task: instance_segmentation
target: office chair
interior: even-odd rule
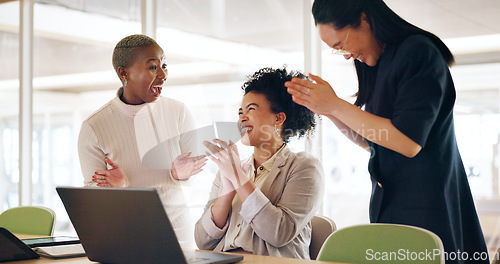
[[[315,215],[311,221],[312,225],[312,229],[311,242],[309,247],[310,257],[312,260],[316,259],[321,248],[323,244],[330,234],[336,231],[336,227],[335,222],[331,219],[325,216]]]
[[[422,228],[404,225],[388,224],[369,224],[353,226],[341,229],[331,234],[323,245],[318,256],[318,260],[325,261],[333,261],[349,263],[368,263],[400,264],[409,263],[444,264],[444,250],[442,242],[438,236],[431,232]]]
[[[0,214],[0,227],[3,227],[13,233],[17,233],[39,235],[52,236],[55,223],[55,212],[49,208],[38,206],[22,206],[9,209]]]

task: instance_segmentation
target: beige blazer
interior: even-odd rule
[[[257,196],[249,202],[249,198],[243,204],[240,213],[252,228],[253,232],[252,240],[247,242],[252,244],[253,254],[309,259],[309,246],[311,238],[311,220],[319,206],[323,195],[323,168],[318,159],[305,152],[295,153],[291,152],[286,146],[277,157],[272,168],[264,181],[261,189],[257,189],[251,194]],[[213,222],[210,208],[221,191],[220,174],[215,178],[205,211],[195,226],[195,240],[199,248],[206,250],[222,251],[225,243],[225,234],[231,220],[231,211],[224,227],[220,230]],[[248,202],[258,203],[258,209],[246,210],[245,206],[255,207],[255,205],[244,205]]]

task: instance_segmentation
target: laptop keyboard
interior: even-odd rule
[[[190,264],[204,263],[208,263],[209,259],[205,258],[191,257],[187,257],[186,260],[187,263]]]
[[[48,246],[34,248],[34,249],[38,254],[46,257],[57,258],[72,257],[81,256],[85,256],[85,252],[81,244],[72,244],[68,245]]]

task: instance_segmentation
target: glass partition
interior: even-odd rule
[[[0,32],[0,73],[0,211],[19,205],[19,143],[19,48],[19,20],[20,6],[18,1],[11,2],[0,4],[0,25],[2,25]]]
[[[103,10],[102,1],[36,1],[34,8],[34,52],[33,65],[34,69],[33,120],[33,183],[32,204],[48,206],[57,212],[56,233],[74,232],[60,200],[55,190],[55,186],[84,186],[77,151],[77,141],[82,121],[92,112],[100,107],[97,103],[109,101],[114,93],[85,95],[88,91],[103,90],[114,90],[121,85],[112,67],[111,56],[114,44],[126,35],[140,33],[140,24],[137,20],[140,9],[140,1],[123,1],[124,4],[107,6]]]

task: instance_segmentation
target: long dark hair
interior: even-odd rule
[[[394,12],[381,0],[315,0],[312,8],[312,12],[316,25],[321,24],[332,24],[334,28],[341,29],[347,26],[358,27],[361,22],[361,14],[365,13],[369,24],[375,37],[380,44],[388,46],[397,45],[411,35],[419,34],[428,37],[436,46],[449,66],[453,65],[455,61],[451,52],[445,44],[435,35],[409,23]],[[372,67],[356,60],[354,61],[359,83],[359,88],[355,105],[360,107],[364,105],[370,97],[371,91],[375,83],[376,71],[377,66]]]

